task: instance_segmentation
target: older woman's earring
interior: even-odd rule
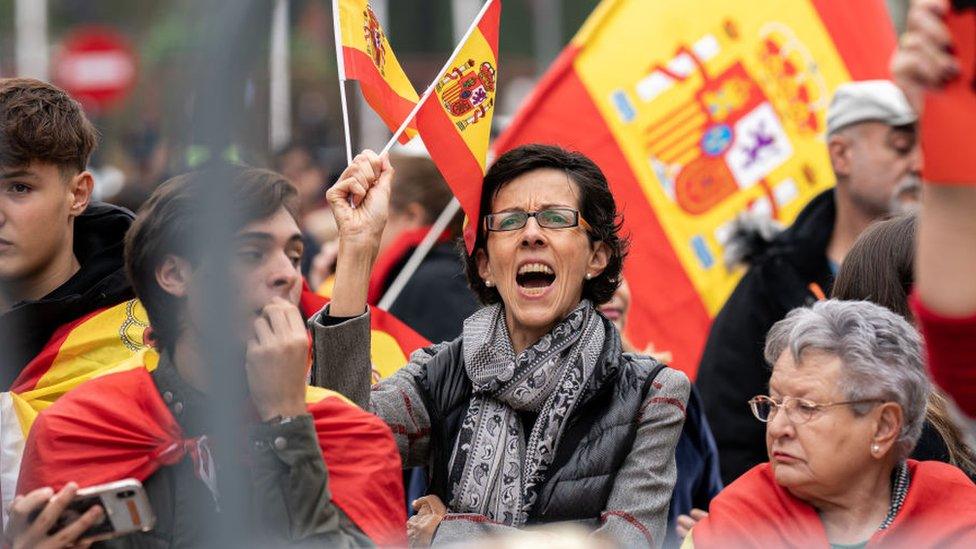
[[[494,286],[494,284],[492,281],[488,280],[485,282],[486,287],[490,288]]]
[[[880,450],[880,446],[877,444],[873,444],[871,448],[873,454],[877,454]]]
[[[593,275],[591,273],[587,273],[585,276],[586,279],[588,280],[592,279]]]

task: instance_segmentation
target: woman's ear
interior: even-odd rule
[[[590,256],[587,268],[587,273],[593,278],[600,275],[606,268],[609,262],[611,254],[610,247],[603,241],[598,241],[594,243],[594,248]]]
[[[492,280],[491,270],[486,252],[483,248],[479,248],[475,253],[475,257],[478,268],[479,275],[486,285],[490,287],[494,285],[496,281]]]
[[[897,442],[904,423],[904,415],[901,406],[893,402],[885,402],[879,406],[879,412],[875,427],[875,432],[871,442],[871,452],[874,457],[880,457],[886,455],[892,446]]]
[[[167,255],[157,267],[155,272],[156,282],[163,290],[175,297],[182,298],[187,296],[193,277],[193,271],[189,262],[184,258],[173,255]]]

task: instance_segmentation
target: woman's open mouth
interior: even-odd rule
[[[552,268],[544,263],[534,262],[521,265],[518,270],[516,276],[516,283],[524,294],[530,297],[542,296],[546,291],[554,282],[556,278],[556,274]]]

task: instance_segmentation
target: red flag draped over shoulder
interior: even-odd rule
[[[693,544],[683,546],[697,549],[722,548],[811,547],[828,547],[827,534],[815,508],[795,497],[777,484],[771,466],[766,463],[757,466],[728,486],[711,502],[708,517],[696,524],[691,533]],[[940,462],[917,462],[909,459],[910,486],[900,511],[888,529],[877,531],[869,540],[867,546],[900,549],[914,549],[918,547],[976,547],[976,487],[960,469]]]
[[[27,441],[18,489],[19,494],[47,485],[58,489],[71,480],[83,487],[131,477],[144,481],[163,466],[175,464],[189,455],[196,460],[200,449],[200,439],[185,439],[178,424],[163,401],[148,371],[140,367],[91,380],[65,395],[37,418]],[[377,417],[361,410],[336,393],[310,387],[308,411],[312,416],[328,472],[333,500],[367,536],[380,545],[405,542],[404,525],[406,521],[400,457],[389,428]]]
[[[634,297],[627,328],[630,339],[640,349],[650,343],[674,355],[674,365],[694,377],[710,323],[741,277],[742,269],[728,269],[721,260],[732,219],[747,209],[790,224],[808,200],[835,183],[823,140],[826,111],[834,87],[852,79],[885,78],[896,39],[883,0],[795,0],[753,0],[745,11],[738,3],[719,0],[680,2],[651,2],[644,0],[603,0],[553,65],[494,145],[498,155],[525,143],[550,143],[581,152],[596,162],[606,175],[625,219],[624,233],[632,236],[632,248],[624,269]]]

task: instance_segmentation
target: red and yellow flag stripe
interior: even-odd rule
[[[438,167],[469,219],[478,219],[482,180],[485,173],[498,78],[498,37],[501,8],[501,0],[489,0],[475,27],[424,100],[416,118],[417,126],[432,159]],[[465,240],[470,249],[473,245],[473,226],[465,228]]]
[[[420,98],[396,57],[386,35],[367,0],[334,0],[333,7],[338,15],[342,51],[340,73],[340,80],[350,79],[359,81],[362,92],[369,105],[380,116],[391,131],[396,131],[411,112]],[[400,137],[400,143],[405,143],[418,133],[412,123]]]

